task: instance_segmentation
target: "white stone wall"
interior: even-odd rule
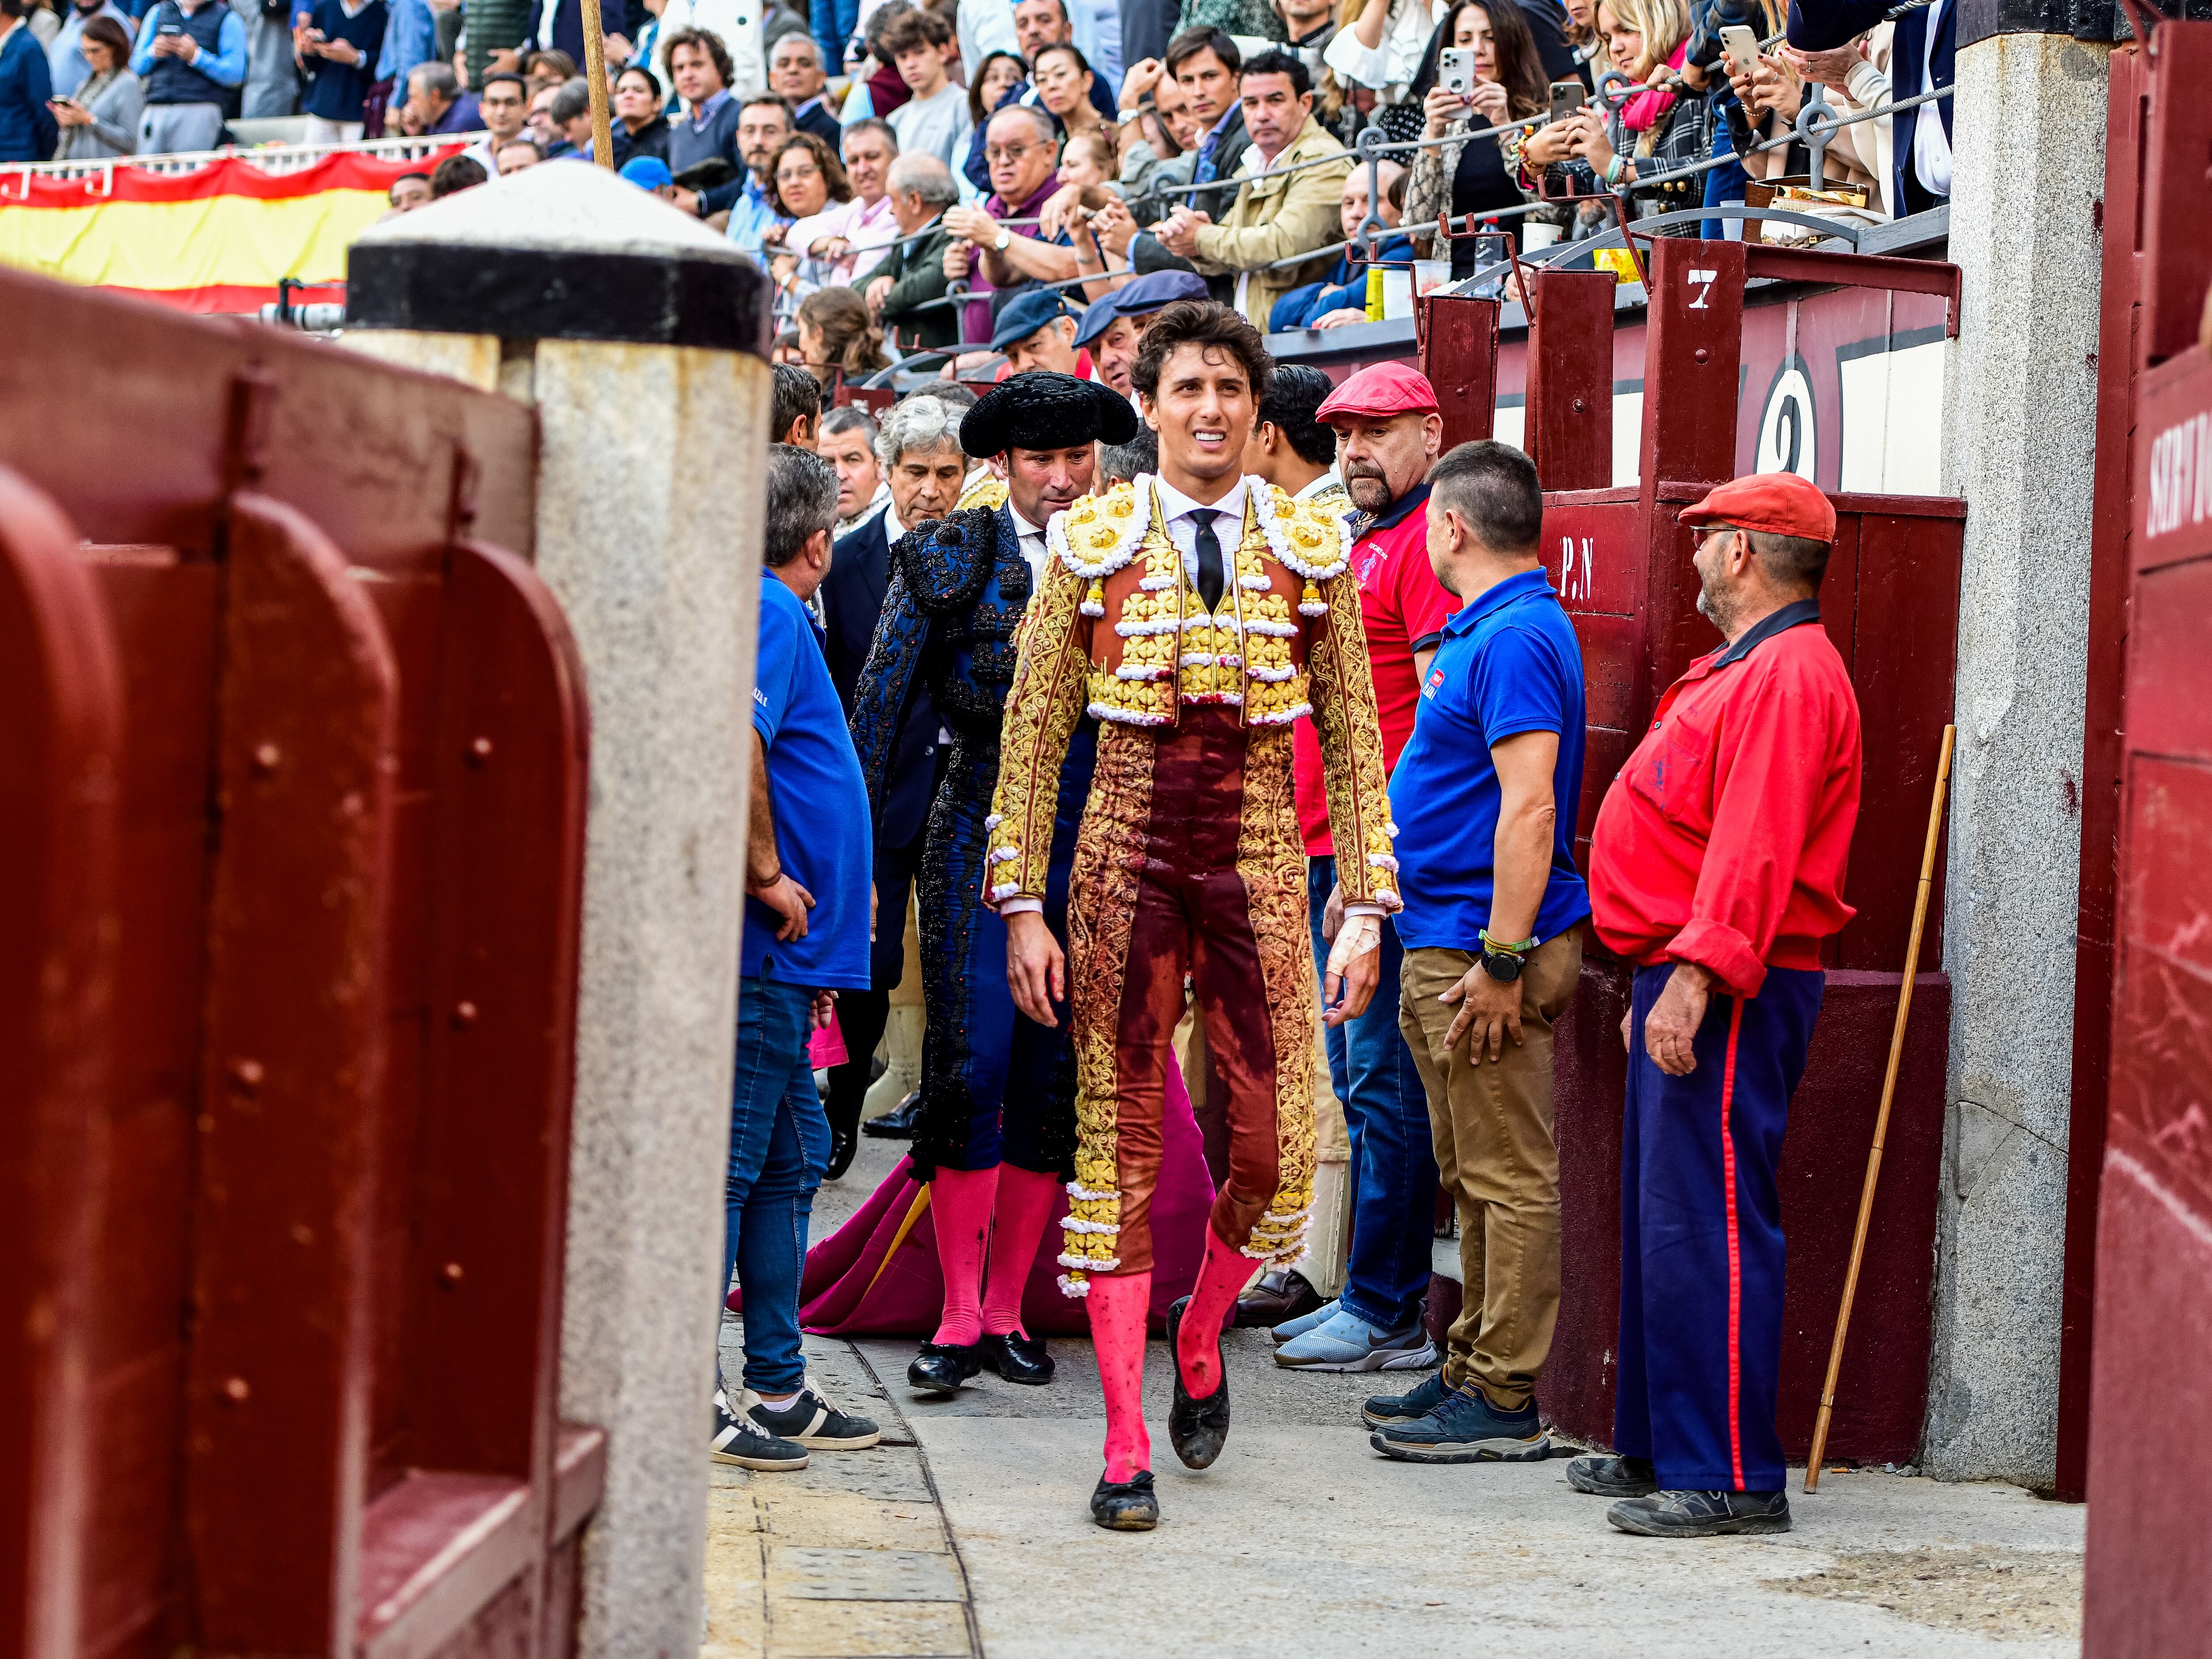
[[[2093,206],[2102,195],[2107,49],[2040,34],[2009,34],[1978,43],[1959,54],[1950,256],[1965,272],[1961,333],[1949,358],[1944,490],[1968,501],[1958,647],[1956,757],[1948,870],[1945,967],[1954,982],[1926,1468],[1947,1479],[2003,1478],[2040,1487],[2054,1480],[2072,1036],[2100,248]]]

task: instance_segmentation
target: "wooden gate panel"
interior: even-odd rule
[[[181,558],[172,548],[94,547],[83,555],[125,663],[126,743],[118,797],[121,848],[112,1068],[102,1109],[104,1206],[89,1323],[94,1408],[98,1420],[85,1591],[84,1652],[95,1656],[170,1649],[181,1638],[176,1508],[183,1450],[182,1400],[204,978],[219,568],[210,561]]]
[[[87,1385],[89,1271],[98,1206],[96,1139],[109,1045],[116,870],[115,783],[121,765],[122,672],[94,586],[76,562],[72,529],[51,502],[11,472],[0,468],[0,1051],[8,1060],[0,1069],[0,1649],[33,1659],[76,1659],[85,1514],[90,1493],[92,1415]]]
[[[394,665],[374,611],[336,550],[302,514],[268,499],[241,495],[230,510],[217,763],[221,835],[209,908],[208,1010],[200,1093],[199,1178],[194,1220],[194,1334],[188,1372],[185,1519],[201,1637],[219,1651],[338,1654],[350,1635],[369,1407],[370,1225],[384,1048],[385,929],[398,708]]]

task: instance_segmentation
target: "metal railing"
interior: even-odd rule
[[[1663,184],[1697,177],[1752,156],[1803,142],[1810,153],[1812,188],[1824,185],[1826,151],[1837,130],[1952,96],[1954,88],[1941,88],[1843,116],[1826,102],[1822,83],[1808,82],[1799,112],[1789,130],[1747,149],[1642,175],[1608,191],[1627,229],[1618,228],[1516,257],[1521,264],[1539,265],[1609,247],[1626,247],[1635,228],[1668,228],[1703,220],[1771,220],[1812,229],[1855,247],[1858,234],[1850,224],[1784,208],[1747,209],[1726,204],[1638,218],[1628,208],[1634,196]],[[1253,269],[1265,270],[1292,269],[1363,246],[1375,264],[1383,240],[1403,235],[1448,239],[1451,223],[1476,217],[1486,223],[1599,198],[1539,199],[1475,216],[1445,215],[1435,220],[1388,226],[1371,206],[1382,200],[1379,167],[1391,155],[1439,149],[1448,143],[1491,140],[1550,124],[1548,112],[1510,123],[1431,138],[1389,142],[1378,127],[1362,130],[1353,149],[1269,170],[1271,178],[1343,163],[1346,155],[1369,169],[1370,210],[1358,234]],[[1125,200],[1156,203],[1241,188],[1249,179],[1233,177],[1196,184],[1150,185]],[[1598,76],[1597,101],[1610,113],[1645,87],[1613,69]],[[902,314],[975,303],[981,296],[954,278],[945,296],[908,307]],[[1029,288],[1062,289],[1113,280],[1125,272],[1109,270],[1029,283]],[[1514,258],[1481,268],[1454,284],[1472,289],[1511,269]],[[958,348],[930,348],[913,356],[942,358],[981,347],[964,341]],[[926,240],[941,228],[941,216],[893,246]],[[1039,217],[996,219],[1001,228],[1036,226]],[[1899,14],[1929,1],[1908,0]]]
[[[4,183],[11,175],[60,180],[100,177],[111,180],[116,167],[131,167],[164,175],[187,174],[223,160],[246,160],[268,173],[281,174],[304,170],[335,154],[358,154],[374,160],[391,161],[417,159],[454,144],[468,145],[489,138],[489,131],[403,137],[319,145],[299,144],[234,145],[201,152],[168,152],[146,155],[124,155],[49,161],[0,164],[0,200],[23,200],[28,191],[10,194]]]

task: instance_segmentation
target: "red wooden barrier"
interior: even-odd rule
[[[31,1582],[76,1632],[39,1648],[0,1638],[0,1656],[206,1650],[299,1655],[562,1654],[570,1647],[576,1532],[598,1500],[601,1437],[555,1418],[586,742],[581,676],[558,609],[524,561],[535,489],[535,425],[521,406],[262,329],[173,318],[118,301],[0,272],[0,309],[16,325],[0,376],[3,448],[51,501],[42,568],[59,563],[112,639],[119,744],[99,808],[116,824],[112,986],[93,1047],[111,1061],[78,1116],[88,1152],[57,1164],[103,1199],[96,1235],[74,1254],[83,1295],[76,1411],[90,1429],[82,1470],[61,1433],[20,1496],[0,1492],[0,1527],[25,1526],[63,1567]],[[0,736],[0,800],[58,761]],[[0,548],[19,553],[40,497],[0,488]],[[23,839],[27,870],[48,826],[9,817],[2,834]],[[8,649],[0,678],[43,659]],[[68,1233],[42,1218],[25,1246]],[[132,434],[127,467],[107,447]],[[11,1111],[7,1133],[43,1120]]]
[[[76,558],[74,536],[48,502],[0,469],[0,1052],[9,1058],[0,1068],[0,1651],[39,1659],[74,1659],[91,1431],[86,1321],[98,1189],[82,1176],[98,1155],[94,1130],[106,1079],[105,1042],[115,951],[116,781],[122,735],[123,673],[94,586]]]
[[[1545,565],[1583,643],[1589,713],[1577,855],[1583,860],[1599,805],[1666,686],[1719,638],[1697,611],[1692,537],[1674,522],[1680,508],[1735,472],[1744,283],[1754,264],[1761,273],[1954,293],[1953,267],[1823,256],[1817,268],[1775,267],[1771,249],[1663,239],[1652,243],[1639,484],[1607,489],[1613,368],[1609,274],[1545,273],[1534,280],[1526,428],[1547,484]],[[1950,717],[1964,505],[1955,501],[1838,495],[1838,537],[1822,595],[1824,623],[1854,677],[1865,729],[1863,802],[1845,894],[1861,914],[1832,946],[1824,1010],[1792,1116],[1780,1174],[1790,1254],[1780,1410],[1784,1442],[1802,1455],[1810,1439],[1896,1003],[1940,729]],[[1950,988],[1940,972],[1920,976],[1897,1099],[1830,1446],[1837,1458],[1905,1461],[1916,1453],[1924,1408]],[[1619,1311],[1620,1118],[1626,1067],[1619,1035],[1630,974],[1591,939],[1580,988],[1558,1036],[1556,1112],[1563,1204],[1563,1302],[1556,1344],[1540,1394],[1552,1419],[1579,1437],[1609,1442]],[[1941,890],[1933,899],[1923,962],[1941,963]]]
[[[2145,1432],[2148,1425],[2189,1421],[2212,1401],[2212,1323],[2203,1291],[2212,1276],[2212,680],[2204,645],[2212,630],[2212,356],[2194,344],[2207,294],[2201,230],[2212,198],[2203,166],[2212,137],[2201,93],[2212,70],[2212,25],[2160,22],[2151,38],[2141,216],[2142,358],[2130,434],[2131,633],[2127,649],[2118,917],[2110,1050],[2110,1091],[2097,1221],[2094,1330],[2087,1455],[2089,1510],[2083,1649],[2096,1659],[2201,1651],[2212,1606],[2212,1540],[2197,1510],[2212,1461],[2200,1437]]]

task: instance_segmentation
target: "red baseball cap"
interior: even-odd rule
[[[1746,530],[1832,543],[1836,533],[1836,511],[1826,495],[1814,483],[1794,472],[1778,471],[1742,477],[1715,488],[1701,500],[1678,514],[1678,522],[1686,526],[1723,524]]]
[[[1367,367],[1351,376],[1330,394],[1316,411],[1316,419],[1325,423],[1337,416],[1385,418],[1408,412],[1439,412],[1438,404],[1432,385],[1423,374],[1401,362],[1390,362]]]

